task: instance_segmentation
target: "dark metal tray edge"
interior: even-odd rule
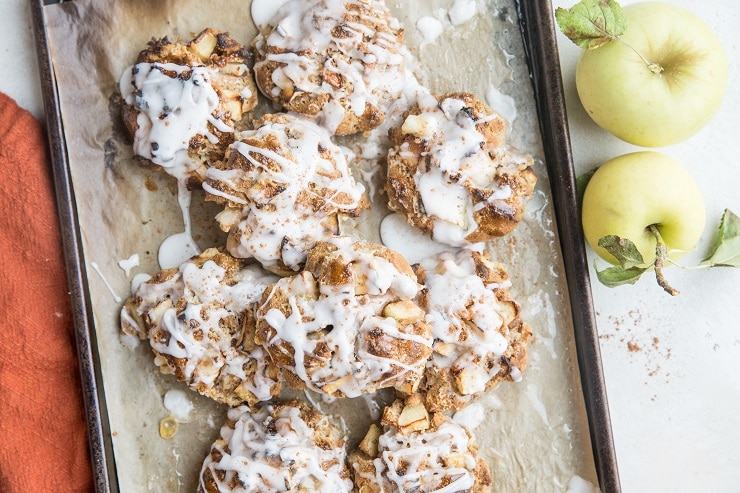
[[[118,492],[114,455],[100,368],[92,310],[86,280],[86,269],[69,166],[62,119],[60,111],[57,88],[46,29],[46,21],[43,9],[46,2],[42,0],[31,0],[32,20],[35,35],[47,136],[53,173],[58,215],[60,222],[66,265],[66,269],[80,372],[85,413],[87,422],[90,455],[93,471],[93,484],[96,492]]]
[[[621,491],[604,378],[586,254],[577,199],[575,170],[573,163],[568,125],[551,0],[516,0],[537,106],[546,163],[552,186],[552,193],[569,293],[581,381],[583,390],[595,463],[602,493]]]
[[[574,171],[551,0],[516,0],[519,21],[528,61],[538,112],[546,164],[550,180],[569,294],[580,375],[588,419],[593,453],[601,491],[607,493],[617,493],[621,491],[591,291],[588,266],[578,210]],[[44,6],[64,0],[30,0],[41,83],[45,120],[54,178],[57,206],[61,226],[79,362],[95,487],[95,492],[118,492],[116,469],[88,290],[86,283],[86,271],[57,91],[46,28]]]

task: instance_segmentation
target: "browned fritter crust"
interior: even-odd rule
[[[434,339],[432,355],[426,366],[423,378],[418,390],[430,411],[456,411],[464,408],[503,381],[520,381],[527,364],[527,347],[532,334],[531,327],[521,319],[521,306],[510,297],[508,273],[502,264],[492,262],[486,253],[464,250],[454,255],[445,253],[413,266],[419,281],[424,286],[417,300],[428,313],[427,321],[431,326]],[[452,263],[455,268],[447,268]]]
[[[408,220],[426,234],[433,235],[435,224],[440,218],[427,213],[417,181],[419,175],[445,167],[445,178],[449,184],[458,184],[467,190],[472,211],[465,212],[478,224],[476,228],[461,227],[465,230],[464,240],[469,243],[475,243],[506,235],[512,231],[521,221],[528,199],[532,195],[537,178],[531,167],[532,160],[530,156],[516,155],[506,147],[508,124],[474,94],[456,92],[444,94],[436,98],[436,109],[429,104],[424,107],[417,105],[404,115],[404,125],[391,128],[389,134],[392,146],[388,156],[388,180],[385,188],[388,193],[390,209],[404,214]],[[490,169],[467,169],[461,171],[459,163],[451,162],[438,163],[434,161],[440,153],[435,151],[450,143],[445,141],[444,126],[465,121],[467,125],[476,129],[481,138],[481,155],[486,154],[491,161],[485,164]],[[458,100],[462,102],[462,108],[457,115],[445,115],[442,106],[446,100]],[[508,196],[496,197],[497,191],[509,189]],[[490,179],[480,180],[475,176],[481,174],[491,175]],[[458,156],[461,162],[471,156]],[[439,191],[436,198],[444,200]],[[434,122],[423,121],[433,117]],[[412,117],[422,117],[418,121]]]
[[[478,448],[472,433],[440,413],[429,413],[418,396],[413,395],[404,400],[396,400],[392,405],[385,408],[380,426],[372,424],[365,437],[356,449],[349,454],[349,461],[353,475],[356,492],[369,493],[382,493],[388,491],[412,491],[420,493],[436,491],[456,483],[460,489],[450,489],[445,491],[464,493],[490,493],[493,478],[485,460],[478,455]]]
[[[139,286],[135,294],[125,302],[121,315],[122,331],[127,335],[148,340],[155,357],[155,363],[163,374],[171,374],[194,390],[217,401],[233,406],[245,403],[252,404],[279,394],[281,387],[278,376],[278,369],[269,360],[264,350],[255,344],[253,306],[273,277],[268,277],[218,249],[211,248],[179,267],[159,271],[148,281]]]
[[[355,182],[350,172],[346,158],[339,147],[332,142],[326,130],[299,115],[278,113],[265,115],[252,123],[255,129],[240,133],[240,139],[227,154],[227,160],[215,164],[207,174],[205,199],[224,204],[224,211],[216,217],[221,229],[228,233],[227,248],[234,256],[246,258],[254,257],[267,269],[280,275],[291,275],[298,271],[305,260],[305,253],[318,241],[338,234],[338,216],[343,215],[354,217],[370,205],[363,187]]]
[[[398,96],[403,86],[403,31],[383,3],[375,0],[359,2],[345,2],[341,0],[315,0],[301,3],[303,21],[301,37],[297,42],[291,34],[281,35],[281,18],[274,18],[262,29],[253,43],[255,54],[255,76],[257,85],[265,96],[278,103],[286,110],[312,117],[320,116],[331,104],[343,112],[342,118],[326,126],[336,135],[347,135],[370,130],[380,125],[385,117],[384,105]],[[362,100],[363,108],[359,112],[354,106],[356,100]],[[276,76],[276,72],[282,74],[287,66],[289,75]],[[285,60],[284,54],[290,54],[290,60]],[[377,83],[387,77],[388,83]],[[296,13],[285,12],[286,17]],[[382,51],[387,54],[375,56]]]
[[[185,67],[208,67],[211,71],[211,83],[219,99],[219,104],[212,117],[221,121],[236,131],[246,128],[248,123],[243,117],[253,110],[257,103],[258,95],[250,67],[252,63],[252,55],[248,48],[240,44],[227,33],[208,27],[188,42],[172,41],[167,37],[152,39],[138,55],[135,64],[145,63],[173,64]],[[186,183],[189,189],[198,188],[202,182],[205,170],[211,163],[223,159],[226,149],[234,140],[235,132],[224,131],[209,122],[208,130],[218,141],[212,143],[206,135],[198,134],[190,139],[188,153],[192,161],[198,165],[190,173]],[[137,107],[124,101],[122,109],[123,124],[134,139],[139,126],[137,121],[140,111]],[[163,168],[144,156],[135,155],[135,159],[141,166],[151,169],[159,170]],[[173,78],[181,77],[186,78],[190,77],[190,72],[186,71],[181,74],[165,71]]]
[[[348,492],[351,488],[350,472],[346,464],[345,435],[339,426],[330,418],[303,401],[289,400],[270,404],[264,404],[252,410],[245,406],[230,409],[218,439],[214,442],[201,470],[198,493],[223,493],[233,491],[248,491],[257,493],[288,490],[297,493],[307,493],[316,491],[316,486],[321,486],[323,491]]]
[[[263,345],[276,365],[280,367],[287,383],[294,388],[307,388],[336,397],[355,396],[373,392],[381,388],[393,387],[411,392],[416,388],[431,350],[430,330],[424,319],[424,312],[412,301],[418,290],[415,275],[404,258],[385,247],[365,242],[350,243],[349,238],[340,238],[327,242],[320,242],[310,251],[304,271],[294,276],[282,279],[265,291],[261,305],[255,312],[257,323],[256,342]]]

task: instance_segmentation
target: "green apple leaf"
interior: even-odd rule
[[[626,28],[626,18],[620,5],[614,0],[583,0],[569,9],[557,8],[555,14],[556,20],[561,30],[569,39],[582,48],[587,49],[595,49],[622,35]]]
[[[596,269],[597,278],[600,282],[608,287],[615,287],[627,284],[634,284],[644,272],[649,269],[642,267],[631,267],[626,269],[620,266],[613,266],[600,271]]]
[[[605,249],[617,259],[621,268],[628,270],[634,267],[644,267],[644,258],[635,245],[631,240],[614,235],[610,235],[599,238],[598,245]]]
[[[740,218],[729,209],[725,209],[720,224],[718,235],[713,249],[710,255],[699,265],[740,267]]]

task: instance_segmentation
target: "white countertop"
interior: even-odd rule
[[[666,275],[682,293],[674,299],[663,292],[649,275],[634,285],[609,290],[594,280],[593,291],[616,448],[624,492],[735,492],[740,491],[740,301],[740,269],[721,269],[694,271],[671,268]],[[708,127],[684,143],[657,150],[677,158],[689,168],[705,195],[708,217],[708,228],[698,250],[705,253],[725,206],[740,214],[740,125],[736,117],[740,112],[740,13],[735,0],[714,0],[710,2],[670,0],[702,17],[717,33],[730,59],[730,79],[724,105]],[[41,119],[43,114],[30,12],[26,0],[4,0],[0,5],[0,89]],[[620,154],[639,149],[605,133],[588,119],[577,98],[574,82],[575,65],[581,50],[561,35],[559,40],[574,158],[579,173]],[[575,0],[553,0],[555,6],[571,7]],[[688,256],[687,263],[699,259],[700,255]]]
[[[636,285],[610,289],[600,284],[591,270],[593,293],[613,429],[622,485],[625,492],[740,492],[740,269],[684,270],[672,267],[665,273],[681,294],[673,298],[657,287],[653,276],[645,275]],[[731,67],[726,98],[719,112],[707,127],[685,142],[656,150],[671,156],[683,163],[696,179],[704,195],[707,211],[707,228],[696,253],[684,259],[686,264],[695,265],[707,251],[725,207],[740,214],[740,65],[740,10],[735,0],[714,0],[710,2],[670,0],[704,19],[716,32],[726,50]],[[579,102],[574,83],[575,68],[581,49],[560,34],[559,46],[575,166],[579,174],[613,157],[640,149],[607,134],[589,119]],[[570,0],[553,0],[554,6],[571,7],[575,2]],[[623,0],[622,5],[635,2]]]

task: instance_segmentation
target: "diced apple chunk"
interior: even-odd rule
[[[408,380],[401,384],[395,387],[398,392],[409,395],[414,393],[418,390],[420,383],[420,377],[412,380]]]
[[[425,313],[422,309],[410,300],[403,300],[395,302],[389,303],[383,308],[383,315],[394,319],[402,325],[407,325],[420,320],[424,317]]]
[[[188,43],[188,49],[204,61],[208,59],[212,55],[215,48],[217,46],[218,40],[215,34],[209,30],[204,30],[199,36]]]
[[[429,428],[429,414],[422,402],[417,404],[405,406],[398,418],[398,427],[403,434],[407,434],[416,431],[423,431]]]
[[[469,395],[485,391],[485,387],[488,380],[488,377],[482,369],[469,367],[471,368],[464,368],[455,376],[455,382],[458,392],[462,395]]]
[[[242,114],[242,106],[241,102],[237,99],[232,99],[223,103],[223,107],[229,114],[231,120],[236,121],[241,120]]]
[[[378,446],[379,438],[382,432],[381,428],[375,424],[371,424],[370,428],[358,446],[360,450],[370,457],[376,457],[378,454]]]
[[[347,375],[332,382],[328,383],[321,387],[322,391],[329,395],[335,395],[344,386],[349,383],[353,376],[354,375]]]
[[[449,357],[453,355],[456,351],[457,347],[456,345],[451,343],[447,343],[439,341],[434,343],[433,350],[440,355],[445,357]]]
[[[402,125],[401,129],[404,134],[408,134],[416,136],[421,137],[426,133],[427,126],[427,122],[425,118],[421,116],[417,115],[409,115],[405,120]]]
[[[242,77],[248,70],[248,68],[245,64],[241,63],[229,63],[222,69],[222,73],[238,77]]]
[[[170,309],[174,307],[171,299],[165,299],[154,308],[149,311],[146,316],[148,325],[151,327],[154,326],[159,325],[160,321],[166,312]]]
[[[227,232],[231,230],[231,228],[240,222],[242,217],[242,213],[240,209],[234,208],[226,208],[222,211],[216,215],[216,221],[218,222],[219,226],[222,231]]]

